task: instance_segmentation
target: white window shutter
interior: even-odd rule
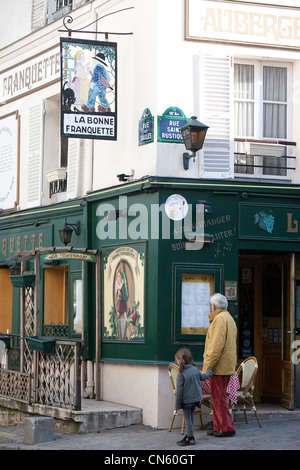
[[[80,148],[80,139],[76,139],[68,138],[68,158],[67,181],[67,199],[76,198],[78,195],[78,170],[79,166]]]
[[[32,18],[31,22],[32,30],[34,31],[39,29],[45,26],[46,22],[47,8],[47,0],[33,0],[32,3]]]
[[[200,111],[199,120],[209,126],[203,148],[200,154],[200,177],[209,178],[234,178],[233,117],[233,62],[231,56],[227,56],[219,57],[206,54],[200,54]]]
[[[27,204],[29,207],[41,205],[42,187],[42,178],[43,156],[44,134],[44,101],[40,102],[40,103],[29,108],[29,143],[28,166],[27,193]]]

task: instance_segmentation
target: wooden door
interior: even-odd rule
[[[66,324],[68,321],[68,272],[67,267],[52,267],[54,268],[45,269],[44,272],[44,324],[48,325],[52,324],[56,325],[61,324]]]
[[[294,340],[294,302],[295,266],[295,258],[294,254],[283,256],[282,265],[282,331],[281,354],[281,371],[282,375],[281,394],[281,405],[289,409],[294,409],[294,365],[292,361],[292,344]]]

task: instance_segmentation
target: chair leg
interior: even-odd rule
[[[174,410],[173,414],[169,429],[169,432],[171,432],[173,425],[176,413]]]
[[[203,423],[201,411],[199,413],[200,425],[202,429],[203,427]]]
[[[256,408],[254,405],[252,408],[254,412],[258,423],[261,428],[261,425],[258,414],[256,410]]]
[[[183,417],[182,424],[181,433],[183,436],[184,433],[185,421]]]
[[[247,415],[246,408],[245,404],[243,410],[244,414],[244,418],[247,425],[248,424]]]
[[[256,417],[258,423],[261,428],[261,424],[259,419],[258,414],[256,410],[256,409],[253,399],[251,399],[251,406],[252,410],[254,413]]]

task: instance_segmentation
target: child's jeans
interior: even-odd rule
[[[187,430],[187,436],[190,437],[194,437],[194,418],[195,406],[191,406],[189,407],[183,408],[183,413]]]

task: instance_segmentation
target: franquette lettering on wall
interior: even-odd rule
[[[44,233],[40,232],[42,233],[34,234],[27,234],[2,238],[2,254],[6,257],[13,254],[19,253],[25,251],[33,250],[43,247],[44,239]]]
[[[60,75],[60,52],[58,48],[47,52],[31,60],[25,62],[18,66],[8,70],[0,74],[0,102],[6,101],[38,88],[54,80],[59,79]]]

